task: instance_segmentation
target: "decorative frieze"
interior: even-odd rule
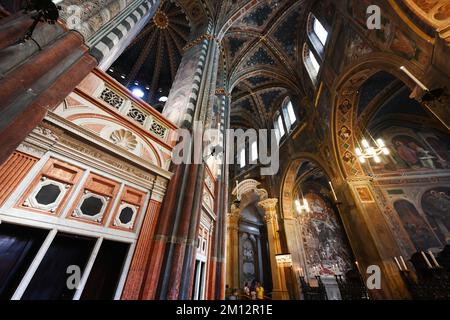
[[[154,180],[154,176],[145,172],[145,171],[138,169],[126,164],[126,163],[109,156],[101,152],[96,149],[80,144],[80,142],[67,137],[63,137],[60,141],[61,143],[70,148],[88,156],[102,162],[106,163],[111,166],[122,171],[137,177],[144,180],[151,182]]]

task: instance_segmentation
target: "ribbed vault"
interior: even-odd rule
[[[161,102],[158,100],[163,96],[167,96],[171,87],[183,54],[183,48],[186,44],[190,35],[190,25],[182,8],[173,2],[167,0],[163,1],[155,15],[112,66],[108,72],[120,82],[130,88],[139,87],[144,93],[144,99],[154,106],[158,106]]]

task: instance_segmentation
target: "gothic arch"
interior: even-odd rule
[[[448,27],[450,23],[450,15],[449,13],[450,3],[443,1],[436,1],[433,3],[428,1],[408,0],[388,0],[390,6],[395,10],[398,15],[408,26],[410,28],[427,41],[434,41],[436,32],[438,32],[443,39],[447,39],[447,43],[450,35],[450,30]]]
[[[230,91],[232,91],[234,87],[242,81],[246,79],[256,75],[267,76],[279,81],[279,86],[283,85],[288,89],[293,89],[298,90],[300,93],[301,91],[297,86],[293,80],[286,74],[277,72],[276,68],[271,68],[258,66],[258,67],[253,69],[249,68],[246,69],[232,75],[230,79]],[[275,84],[271,83],[272,87]]]
[[[316,164],[325,174],[328,178],[332,177],[331,171],[322,159],[310,153],[301,153],[292,160],[291,161],[283,175],[283,179],[281,184],[280,197],[280,206],[282,217],[286,217],[290,218],[294,216],[292,204],[294,203],[294,196],[293,191],[296,183],[296,179],[298,171],[301,165],[306,161],[310,161]]]
[[[256,0],[252,0],[252,1],[242,8],[235,11],[229,16],[226,19],[223,23],[218,33],[218,38],[220,42],[223,39],[227,32],[232,26],[235,22],[240,20],[241,19],[251,11],[252,9],[261,4],[261,2]]]
[[[392,54],[380,53],[374,53],[359,60],[359,62],[348,68],[343,72],[341,77],[335,82],[331,121],[333,150],[338,165],[340,169],[341,175],[344,179],[361,175],[363,170],[356,158],[354,153],[355,145],[355,132],[358,132],[358,128],[354,125],[356,110],[355,106],[359,96],[359,89],[363,84],[367,80],[373,75],[381,71],[389,73],[401,80],[405,85],[413,91],[415,87],[415,83],[400,70],[400,66],[404,66],[419,78],[422,76],[424,71],[418,66],[409,61]],[[343,140],[339,137],[340,129],[345,126],[350,129],[351,133],[347,139]]]

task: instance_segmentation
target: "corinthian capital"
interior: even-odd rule
[[[265,213],[265,214],[264,218],[266,223],[271,223],[275,221],[276,217],[276,207],[278,202],[278,198],[270,198],[259,202],[259,205],[264,209]]]
[[[240,213],[239,211],[234,211],[232,212],[227,214],[227,222],[229,227],[237,227],[239,221]]]
[[[276,207],[278,202],[278,199],[276,198],[270,198],[259,202],[259,205],[264,209],[266,213],[269,211],[276,211]]]

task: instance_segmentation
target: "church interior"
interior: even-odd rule
[[[450,0],[0,0],[0,300],[439,300],[450,298]]]

